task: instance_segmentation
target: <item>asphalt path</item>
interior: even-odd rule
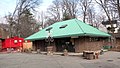
[[[120,52],[113,52],[109,51],[111,52],[107,52],[102,55],[99,56],[99,59],[89,60],[83,59],[83,57],[79,56],[67,56],[55,55],[51,56],[38,54],[34,54],[18,53],[14,53],[4,54],[0,54],[0,68],[120,68]]]

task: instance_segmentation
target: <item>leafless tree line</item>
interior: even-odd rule
[[[15,36],[26,37],[34,33],[34,31],[35,33],[38,27],[38,24],[36,22],[36,20],[35,20],[33,15],[32,12],[35,11],[35,7],[36,7],[42,2],[39,0],[17,0],[16,8],[15,8],[14,12],[9,14],[10,15],[5,16],[5,17],[8,22],[9,28],[8,26],[9,30],[9,32],[10,36],[9,34],[10,37]]]
[[[57,0],[54,0],[52,4],[48,9],[48,14],[52,16],[49,16],[48,19],[49,23],[52,23],[50,24],[49,24],[50,26],[53,22],[54,23],[57,21],[61,21],[69,19],[72,19],[80,16],[81,17],[83,18],[83,22],[89,22],[90,24],[95,26],[98,27],[100,22],[107,20],[109,21],[112,27],[113,27],[112,24],[112,20],[120,20],[120,4],[119,0],[59,0],[61,1]],[[100,10],[95,10],[98,9]],[[98,12],[100,13],[97,13]]]
[[[38,19],[40,19],[37,21],[34,19],[33,10],[35,10],[34,8],[40,4],[39,0],[18,0],[18,2],[15,9],[14,13],[10,14],[11,15],[6,16],[6,18],[9,23],[10,29],[9,29],[11,37],[12,36],[17,35],[19,36],[26,37],[30,35],[39,30],[39,28],[44,28],[56,22],[61,21],[62,21],[75,18],[82,18],[83,22],[88,22],[92,25],[94,25],[95,24],[97,28],[99,25],[99,23],[105,20],[108,20],[112,25],[112,20],[120,20],[120,4],[119,0],[53,0],[52,4],[48,7],[47,12],[42,12],[38,15]],[[99,9],[97,12],[96,9]],[[99,6],[96,6],[97,5]]]

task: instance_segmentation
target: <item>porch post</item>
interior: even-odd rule
[[[47,39],[44,40],[47,42],[48,42],[47,49],[47,55],[53,55],[53,45],[51,45],[51,41],[52,42],[55,40],[51,37],[50,33],[50,30],[53,28],[49,28],[45,30],[48,31],[48,35]]]

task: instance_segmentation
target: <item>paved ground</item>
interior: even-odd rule
[[[58,55],[50,56],[38,54],[24,54],[18,53],[4,54],[0,54],[0,68],[120,68],[120,52],[106,52],[105,54],[100,56],[99,59],[95,60],[88,60],[81,58],[83,57],[77,56],[62,56]]]

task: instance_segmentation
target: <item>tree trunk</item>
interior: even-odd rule
[[[119,0],[117,0],[117,8],[118,10],[119,18],[120,20],[120,9]]]
[[[86,12],[84,12],[83,22],[85,23],[86,16]]]

